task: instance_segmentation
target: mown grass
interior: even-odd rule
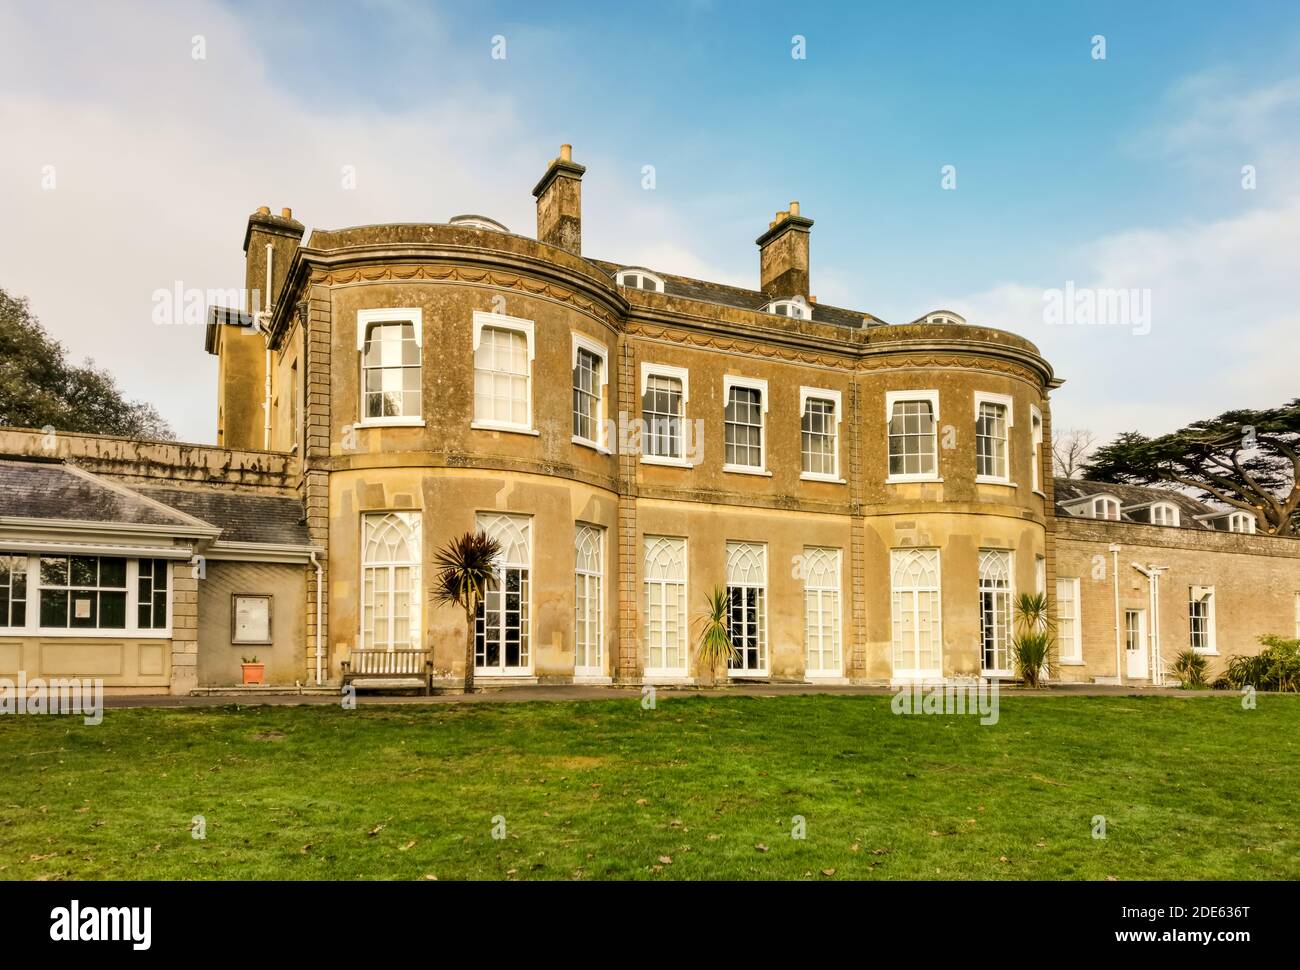
[[[635,693],[625,701],[364,707],[355,711],[319,706],[191,710],[109,710],[101,726],[86,727],[79,718],[0,717],[0,878],[363,879],[480,878],[1071,879],[1300,879],[1300,698],[1261,696],[1256,710],[1243,710],[1237,697],[1006,697],[997,726],[981,726],[977,717],[895,716],[884,696],[661,697],[656,710],[643,710]],[[206,819],[206,839],[191,838],[193,817]],[[1105,816],[1105,839],[1093,838],[1094,816]],[[806,839],[792,838],[796,815],[806,820]]]

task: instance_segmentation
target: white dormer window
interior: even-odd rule
[[[616,284],[623,286],[661,293],[665,292],[664,279],[646,270],[637,268],[619,271],[616,276]]]
[[[1228,531],[1236,533],[1249,534],[1255,534],[1256,530],[1256,520],[1254,516],[1244,512],[1232,512],[1227,517]]]
[[[449,225],[508,233],[508,228],[499,222],[484,216],[467,214],[452,217],[449,221]]]
[[[1110,496],[1098,496],[1091,502],[1091,513],[1093,518],[1114,521],[1119,521],[1121,517],[1119,500]]]
[[[797,319],[811,319],[811,309],[807,302],[801,297],[772,301],[763,308],[765,312]]]
[[[1155,503],[1150,510],[1150,522],[1156,525],[1178,527],[1180,523],[1180,513],[1178,508],[1171,503]]]

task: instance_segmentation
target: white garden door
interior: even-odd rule
[[[1149,668],[1146,629],[1146,615],[1143,609],[1125,611],[1125,625],[1127,665],[1126,672],[1128,679],[1146,679],[1149,675]]]

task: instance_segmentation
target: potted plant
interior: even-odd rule
[[[1018,675],[1026,687],[1035,688],[1042,686],[1043,680],[1055,674],[1056,666],[1053,650],[1054,640],[1050,628],[1051,624],[1047,598],[1043,593],[1021,593],[1015,603],[1015,619],[1016,633],[1011,643],[1011,650]]]
[[[474,693],[475,633],[477,607],[496,576],[497,562],[501,554],[501,547],[497,540],[481,532],[464,534],[453,540],[435,555],[437,577],[434,589],[435,597],[440,603],[457,605],[464,609],[466,626],[465,666],[463,692],[468,694]]]
[[[697,652],[701,674],[707,671],[707,686],[712,687],[718,683],[717,671],[720,664],[725,668],[726,664],[738,659],[739,655],[730,637],[728,628],[729,604],[727,592],[716,585],[706,596],[706,607],[697,617],[699,629]]]
[[[264,683],[265,664],[258,661],[257,656],[241,658],[242,680],[243,685],[259,685]]]

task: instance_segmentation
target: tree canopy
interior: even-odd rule
[[[1198,498],[1252,513],[1257,521],[1257,532],[1300,536],[1300,397],[1278,407],[1259,410],[1230,410],[1214,418],[1197,421],[1171,433],[1151,438],[1134,431],[1122,433],[1114,441],[1096,449],[1088,460],[1083,474],[1087,480],[1141,485],[1160,484],[1191,490]]]
[[[81,367],[67,361],[65,348],[46,333],[24,298],[15,297],[0,288],[0,426],[35,428],[51,427],[59,431],[114,435],[169,440],[176,437],[169,425],[151,404],[125,399],[113,376],[88,360]]]

